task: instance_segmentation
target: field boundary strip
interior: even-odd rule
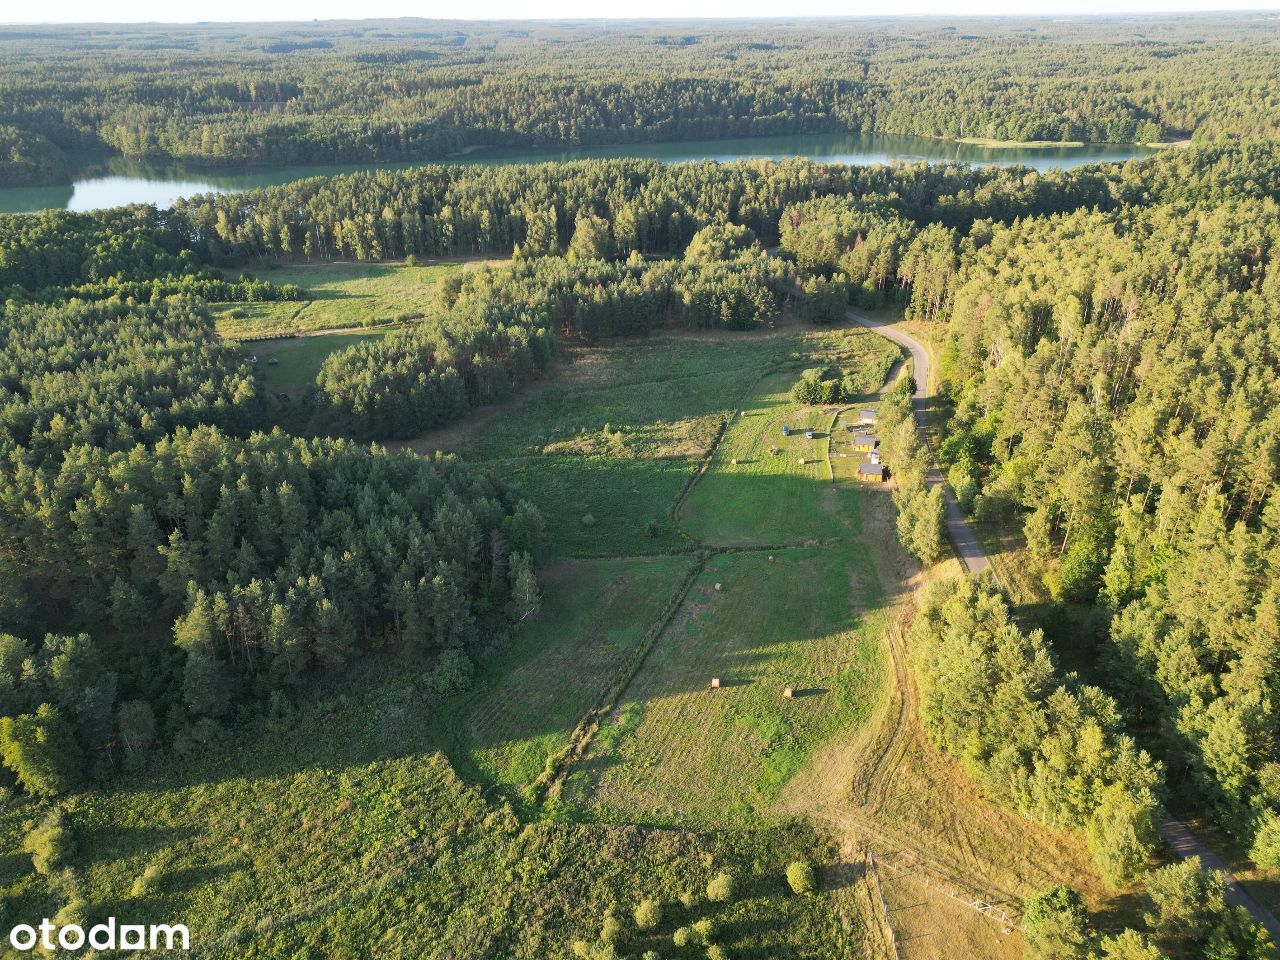
[[[631,657],[620,667],[608,689],[581,717],[571,733],[568,744],[557,756],[549,760],[547,768],[532,785],[540,800],[558,795],[569,770],[585,754],[602,722],[625,692],[658,640],[682,605],[693,584],[705,568],[711,554],[703,552],[694,561],[662,611],[647,631]]]

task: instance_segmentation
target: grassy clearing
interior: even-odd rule
[[[518,791],[530,786],[544,770],[548,759],[563,751],[576,722],[613,679],[690,566],[688,557],[589,560],[558,564],[543,573],[544,605],[537,618],[519,631],[516,640],[482,670],[471,691],[446,705],[438,725],[457,745],[449,751],[462,770],[488,782]]]
[[[858,522],[856,510],[838,507],[839,495],[831,485],[826,458],[831,413],[826,408],[797,408],[789,397],[795,374],[784,372],[767,376],[742,413],[732,421],[708,471],[685,502],[682,517],[688,531],[711,545],[726,546],[781,544],[828,538]],[[814,430],[815,439],[807,439],[805,429]],[[782,434],[784,424],[792,429],[789,437]]]
[[[678,531],[669,508],[689,480],[695,467],[687,461],[616,459],[604,457],[549,456],[497,462],[491,468],[538,506],[547,522],[553,557],[581,557],[662,553],[690,549],[693,544]]]
[[[245,353],[256,356],[255,379],[269,392],[286,392],[292,396],[300,395],[313,384],[326,358],[332,353],[369,337],[383,336],[390,331],[382,329],[350,334],[332,334],[257,341],[245,345]],[[273,357],[279,361],[272,366],[269,361]]]
[[[878,584],[865,551],[809,548],[779,551],[771,561],[765,552],[721,554],[713,558],[698,578],[681,611],[657,643],[618,710],[568,784],[566,799],[608,811],[604,816],[711,825],[752,818],[768,811],[782,786],[818,743],[864,722],[880,693],[880,645],[874,638],[885,627],[878,609]],[[721,678],[721,690],[708,689],[711,677]],[[783,699],[785,686],[794,687],[795,699]]]
[[[227,338],[248,337],[290,330],[308,331],[370,326],[425,312],[433,300],[435,285],[445,274],[464,267],[454,264],[434,264],[410,266],[404,264],[337,262],[281,266],[268,265],[256,270],[255,275],[279,285],[295,284],[303,288],[305,300],[298,302],[223,304],[214,307],[218,333]]]

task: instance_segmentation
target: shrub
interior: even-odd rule
[[[1250,850],[1250,858],[1259,866],[1267,868],[1280,868],[1280,817],[1274,811],[1268,810],[1261,815],[1255,826],[1255,834]]]
[[[621,940],[623,932],[622,922],[615,916],[610,914],[605,917],[602,926],[600,936],[601,942],[607,944],[614,944]]]
[[[26,835],[22,848],[32,856],[33,865],[37,873],[47,876],[60,867],[74,853],[74,840],[61,811],[54,811],[47,816]]]
[[[805,895],[812,894],[816,888],[816,880],[814,867],[806,861],[796,860],[789,864],[786,870],[787,880],[793,892],[799,895]]]
[[[707,898],[714,902],[727,902],[733,898],[735,886],[732,876],[726,872],[720,871],[708,884],[706,890]]]
[[[635,908],[634,917],[637,928],[643,931],[653,930],[661,924],[663,917],[663,910],[661,904],[653,898],[644,898]]]
[[[711,945],[717,932],[717,928],[713,920],[709,918],[704,918],[695,922],[692,926],[692,933],[696,941],[704,945]]]
[[[672,940],[674,945],[678,948],[684,948],[693,942],[693,934],[690,928],[686,926],[681,926],[673,932]]]
[[[1086,955],[1087,913],[1083,900],[1078,892],[1065,885],[1060,884],[1026,900],[1023,921],[1028,957],[1049,960],[1065,960]]]

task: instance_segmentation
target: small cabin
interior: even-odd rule
[[[710,687],[713,689],[719,689],[721,686],[721,680],[717,677],[713,677],[710,682]]]
[[[873,464],[881,464],[881,459],[880,452],[877,450],[871,450],[868,454],[867,459]]]
[[[859,464],[857,474],[858,480],[863,482],[878,483],[883,483],[885,480],[885,470],[883,465],[869,460],[864,460]]]
[[[873,451],[878,445],[879,441],[877,435],[868,431],[860,431],[854,434],[853,441],[853,445],[856,450],[863,451]]]
[[[867,408],[869,409],[862,409],[859,414],[859,422],[863,425],[873,425],[876,421],[876,411],[873,409]]]

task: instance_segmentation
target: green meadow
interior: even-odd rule
[[[369,327],[414,319],[423,315],[432,303],[437,282],[448,273],[466,267],[448,263],[410,265],[399,263],[328,262],[281,265],[269,264],[253,269],[253,275],[278,285],[297,284],[303,291],[302,301],[215,305],[214,311],[218,332],[227,339],[265,336],[285,332]]]
[[[830,482],[822,439],[788,438],[783,455],[770,455],[781,422],[824,426],[828,411],[793,407],[787,391],[802,370],[837,353],[882,374],[893,353],[870,334],[784,332],[770,336],[668,337],[570,352],[552,378],[413,446],[457,450],[502,476],[539,507],[547,523],[541,611],[493,643],[460,690],[456,668],[374,654],[347,675],[291,697],[247,734],[191,745],[190,754],[116,772],[107,788],[76,795],[63,805],[77,849],[48,877],[33,872],[21,838],[45,811],[41,800],[11,805],[0,822],[0,890],[16,916],[165,916],[191,925],[195,956],[260,958],[567,957],[571,940],[596,938],[607,912],[623,918],[621,948],[669,957],[705,956],[705,946],[675,947],[674,930],[702,919],[715,923],[715,941],[737,959],[863,957],[875,926],[861,882],[827,882],[815,896],[798,897],[786,886],[785,867],[797,857],[839,876],[840,854],[807,824],[777,811],[781,787],[832,737],[855,734],[878,702],[882,685],[880,586],[861,535],[859,490]],[[266,384],[285,393],[303,388],[330,350],[353,339],[344,334],[250,344]],[[664,903],[664,920],[642,931],[629,918],[643,897]],[[707,899],[706,883],[723,870],[734,877],[737,891],[726,902]]]

